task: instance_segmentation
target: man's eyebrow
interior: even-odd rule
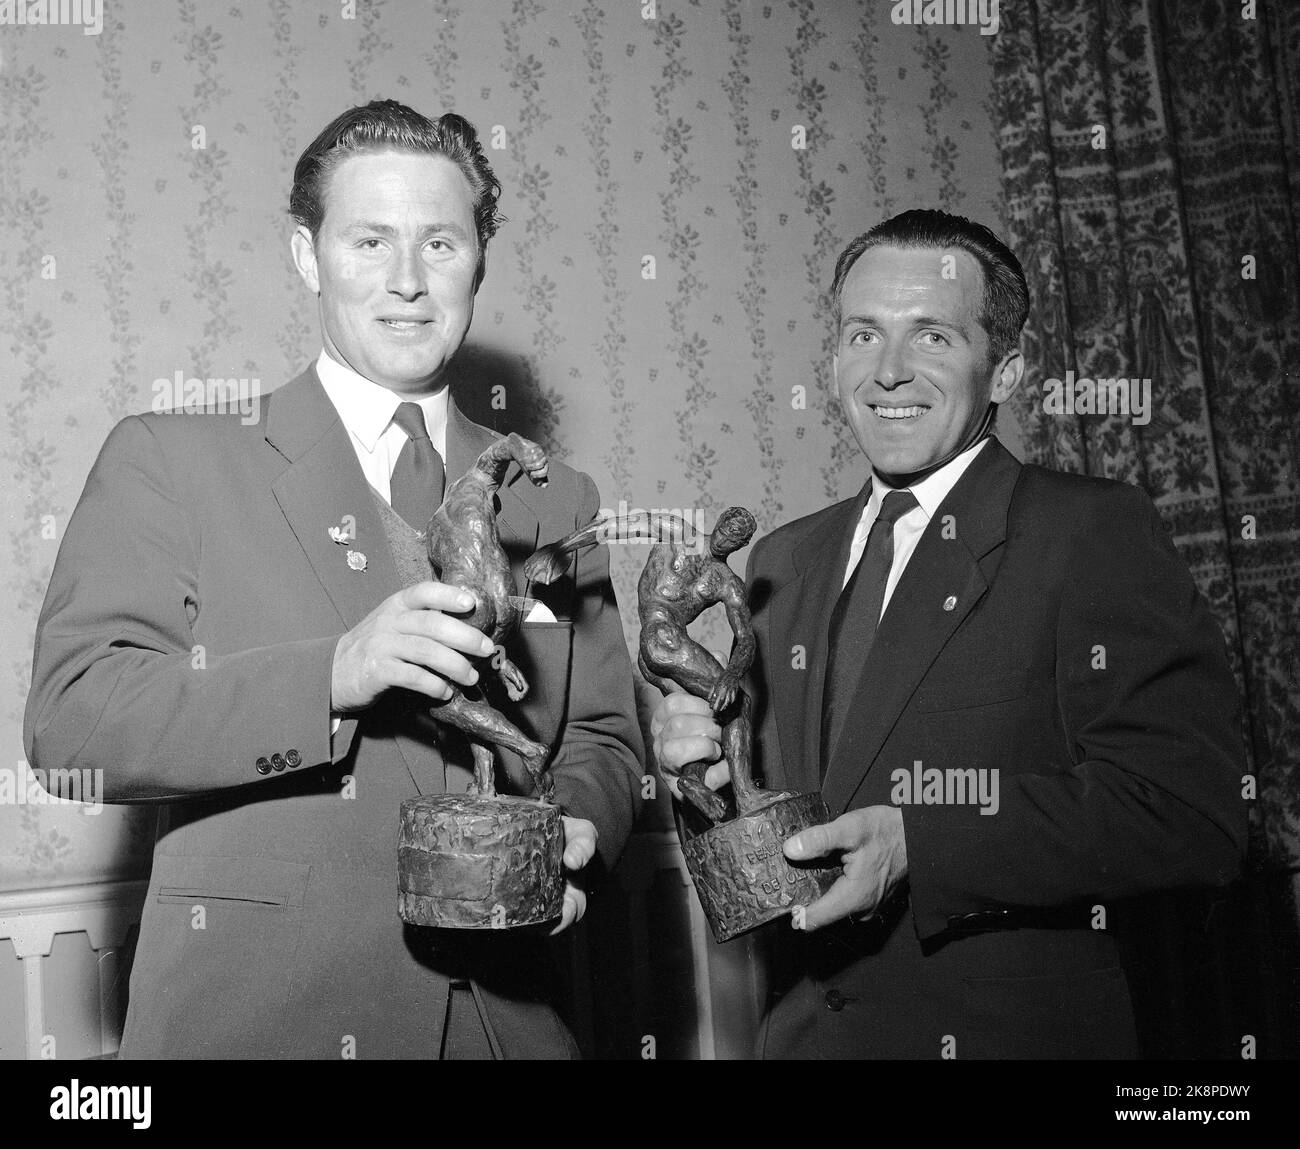
[[[969,329],[963,324],[947,319],[931,316],[920,316],[911,321],[910,326],[913,330],[929,327],[943,327],[955,332],[969,343],[971,339]],[[876,326],[882,326],[881,321],[874,316],[866,315],[846,315],[841,320],[840,325],[841,329],[853,325]]]
[[[865,325],[879,325],[874,317],[861,315],[845,315],[841,317],[840,326],[843,327],[854,324]]]
[[[397,229],[389,224],[373,221],[357,221],[342,227],[342,234],[349,235],[364,233],[392,237],[397,234]],[[467,233],[459,224],[438,222],[424,226],[419,233],[422,237],[434,234],[447,234],[463,240],[469,238]]]
[[[395,234],[395,229],[389,225],[370,221],[357,221],[344,226],[341,230],[343,234],[351,234],[364,232],[390,236]]]
[[[970,332],[964,324],[948,319],[926,316],[922,316],[914,320],[912,324],[913,329],[925,327],[943,327],[954,331],[967,341],[970,342]]]

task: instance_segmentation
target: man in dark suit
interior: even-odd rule
[[[434,122],[391,100],[345,112],[310,145],[295,168],[293,258],[319,302],[324,349],[314,366],[259,402],[256,422],[230,416],[147,415],[125,419],[108,438],[67,530],[40,619],[25,732],[30,761],[44,768],[100,768],[109,800],[164,802],[132,978],[123,1057],[570,1057],[576,1046],[548,1002],[546,939],[522,930],[469,935],[404,928],[397,913],[397,811],[406,796],[467,789],[472,762],[463,738],[429,720],[428,708],[479,677],[470,660],[491,651],[491,642],[463,621],[468,595],[427,578],[403,588],[393,531],[424,528],[442,493],[494,438],[459,413],[442,374],[468,330],[501,192],[470,125],[454,114]],[[614,862],[635,818],[643,772],[629,661],[604,557],[594,551],[559,585],[543,589],[508,653],[532,685],[516,716],[531,738],[556,747],[550,764],[566,826],[566,867]],[[547,487],[535,487],[512,465],[498,493],[501,538],[516,569],[535,547],[590,521],[599,503],[592,480],[552,461]],[[558,932],[582,915],[586,896],[570,883]]]
[[[1137,1053],[1130,1001],[1111,927],[1121,900],[1154,891],[1230,882],[1239,872],[1245,842],[1244,761],[1236,694],[1222,638],[1148,497],[1132,486],[1020,465],[991,435],[994,413],[1022,381],[1023,361],[1016,345],[1028,310],[1028,289],[1016,257],[986,228],[940,212],[910,210],[856,239],[838,259],[832,293],[838,307],[835,375],[841,405],[873,472],[859,495],[780,528],[756,544],[747,570],[757,641],[757,757],[771,789],[822,790],[834,820],[788,839],[784,853],[795,862],[828,855],[844,863],[844,875],[824,897],[794,913],[760,1043],[766,1057],[982,1058],[1131,1057]],[[652,726],[661,767],[710,760],[709,785],[725,784],[716,728],[702,700],[672,694],[659,706]]]

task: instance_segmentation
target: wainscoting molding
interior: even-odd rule
[[[147,882],[126,881],[0,892],[0,942],[9,941],[9,947],[0,946],[0,982],[15,980],[14,972],[21,973],[22,995],[6,995],[11,1006],[21,1001],[21,1013],[11,1008],[0,1014],[0,1058],[69,1059],[112,1056],[120,1044],[125,967],[119,958],[133,927],[138,924]]]

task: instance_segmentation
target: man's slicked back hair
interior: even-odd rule
[[[473,125],[455,113],[446,113],[435,122],[395,100],[382,100],[351,108],[332,121],[307,147],[296,164],[290,200],[290,214],[315,237],[324,218],[329,177],[336,166],[351,155],[391,151],[442,156],[453,162],[466,178],[473,196],[475,225],[481,254],[503,218],[496,209],[501,187],[484,154]]]
[[[859,257],[871,248],[883,246],[964,250],[976,260],[983,272],[983,298],[978,318],[989,339],[991,366],[1017,345],[1029,311],[1029,293],[1022,267],[1014,253],[987,227],[963,217],[932,209],[915,209],[900,213],[882,222],[856,238],[846,247],[837,260],[831,290],[837,328],[840,320],[841,292],[850,270]]]

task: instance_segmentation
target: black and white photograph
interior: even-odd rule
[[[1300,3],[1265,0],[0,0],[0,378],[5,520],[0,780],[0,1060],[29,1063],[22,1115],[36,1134],[70,1122],[164,1132],[186,1116],[187,1063],[211,1062],[223,1089],[249,1088],[279,1061],[340,1062],[315,1085],[414,1088],[434,1061],[865,1061],[878,1105],[998,1111],[999,1128],[1043,1128],[1035,1104],[1091,1126],[1247,1124],[1286,1102],[1277,1063],[1300,1058]],[[361,1062],[415,1062],[388,1079]]]

